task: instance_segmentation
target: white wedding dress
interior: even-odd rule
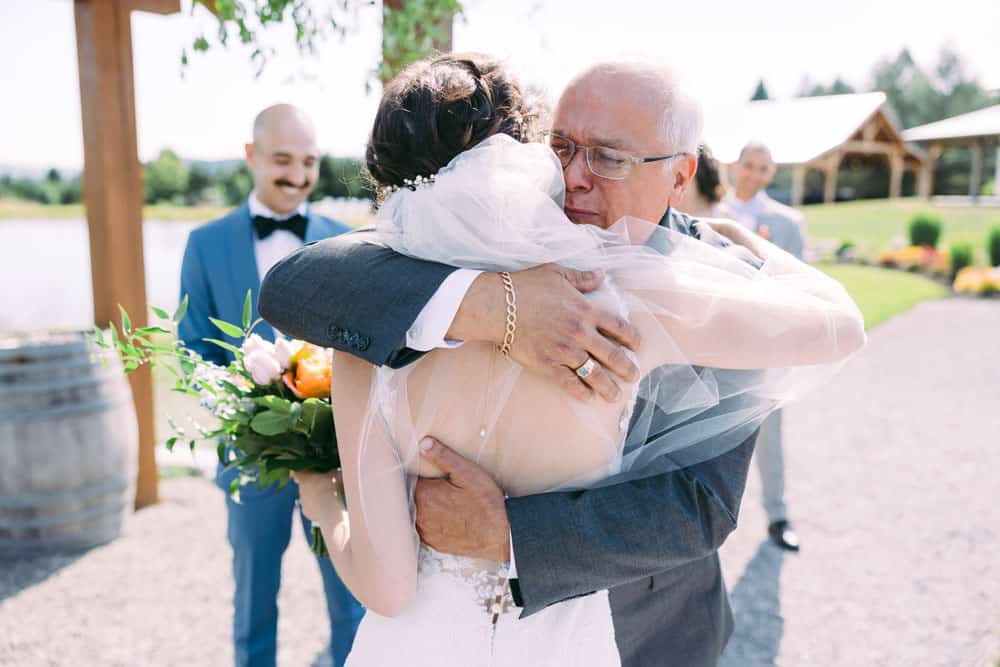
[[[404,666],[409,667],[613,667],[621,665],[615,641],[607,590],[570,600],[549,607],[523,620],[518,618],[521,610],[514,606],[507,581],[497,563],[439,553],[421,545],[418,561],[417,593],[402,614],[391,618],[367,612],[358,630],[346,667]]]
[[[411,513],[413,474],[427,475],[415,443],[430,433],[489,471],[510,496],[609,484],[626,476],[635,479],[665,471],[677,453],[694,452],[703,441],[736,447],[779,403],[828,377],[858,345],[847,333],[861,330],[858,310],[836,282],[775,250],[761,269],[685,235],[659,229],[671,247],[668,258],[639,241],[628,242],[628,225],[610,232],[573,224],[562,214],[563,183],[560,163],[546,146],[522,144],[498,134],[456,158],[438,174],[435,184],[397,192],[385,202],[375,222],[381,241],[400,253],[459,266],[511,271],[554,261],[582,268],[607,267],[606,285],[592,296],[637,322],[644,340],[636,358],[647,380],[625,385],[618,402],[576,401],[548,381],[525,372],[488,345],[472,342],[454,350],[435,351],[403,369],[338,366],[339,353],[334,356],[334,406],[352,525],[353,554],[372,589],[355,591],[359,598],[406,592],[390,618],[369,610],[358,629],[347,667],[614,667],[620,664],[607,590],[572,598],[521,619],[501,564],[444,554],[418,544]],[[651,431],[658,422],[647,418],[653,409],[661,416],[676,415],[679,426],[661,438]],[[721,411],[722,401],[746,397],[732,412]],[[643,222],[635,227],[648,236],[657,227]],[[657,380],[649,372],[668,367],[673,371]],[[708,448],[700,461],[725,451]],[[665,393],[651,385],[666,381]],[[738,370],[717,374],[713,367]]]

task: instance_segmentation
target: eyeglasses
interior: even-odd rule
[[[612,180],[622,180],[626,178],[634,165],[650,163],[674,158],[691,154],[686,152],[679,152],[664,156],[636,157],[627,152],[603,146],[585,146],[577,144],[569,138],[550,131],[547,135],[547,140],[549,145],[561,162],[563,169],[567,168],[580,148],[585,152],[586,162],[591,173],[599,177]]]

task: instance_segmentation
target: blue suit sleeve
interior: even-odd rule
[[[217,331],[210,321],[208,317],[218,317],[218,309],[215,303],[208,283],[206,267],[201,254],[197,237],[193,233],[188,239],[183,259],[181,274],[180,299],[188,296],[188,306],[187,313],[178,326],[178,335],[188,348],[199,353],[204,359],[220,365],[228,364],[228,360],[224,350],[213,344],[205,342],[204,338],[217,337]]]

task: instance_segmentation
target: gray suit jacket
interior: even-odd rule
[[[609,588],[617,640],[625,667],[715,665],[732,631],[732,618],[716,551],[736,525],[756,433],[738,447],[710,461],[644,479],[591,490],[547,493],[508,499],[507,506],[519,579],[512,581],[512,591],[525,616],[570,598]],[[259,304],[260,315],[286,334],[355,354],[374,364],[400,367],[420,356],[404,347],[406,332],[453,267],[407,258],[375,244],[372,231],[360,231],[305,246],[276,265],[263,280]],[[690,218],[674,212],[664,219],[673,228],[690,233]]]
[[[764,204],[763,209],[756,221],[756,230],[759,234],[766,227],[766,236],[769,241],[798,258],[802,260],[805,247],[805,240],[803,230],[803,217],[800,212],[772,199],[765,193],[761,193]]]

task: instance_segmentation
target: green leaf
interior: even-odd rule
[[[172,451],[172,449],[174,445],[178,439],[178,437],[174,436],[168,439],[165,444],[168,451]]]
[[[142,336],[152,334],[170,334],[170,331],[158,326],[147,326],[135,330],[135,334]]]
[[[209,320],[220,330],[225,334],[234,338],[243,338],[243,331],[238,327],[227,322],[210,317]]]
[[[171,319],[168,313],[162,309],[155,306],[151,308],[155,315],[161,319],[166,320]]]
[[[122,329],[125,334],[128,334],[131,330],[131,322],[129,317],[127,313],[123,307],[119,304],[119,309],[121,317]]]
[[[281,414],[290,415],[292,408],[292,401],[273,395],[266,395],[253,398],[254,403],[260,406]]]
[[[248,289],[246,295],[243,307],[242,316],[242,326],[244,331],[248,329],[251,321],[252,313],[252,290]]]
[[[189,302],[188,295],[185,295],[171,319],[178,324],[185,315],[187,311]]]
[[[250,423],[251,429],[260,435],[267,436],[279,435],[288,432],[291,422],[289,415],[276,412],[272,410],[265,410],[254,416]]]
[[[205,338],[204,341],[211,343],[229,351],[234,353],[236,355],[242,356],[242,350],[238,347],[229,343],[216,339],[209,338]]]

